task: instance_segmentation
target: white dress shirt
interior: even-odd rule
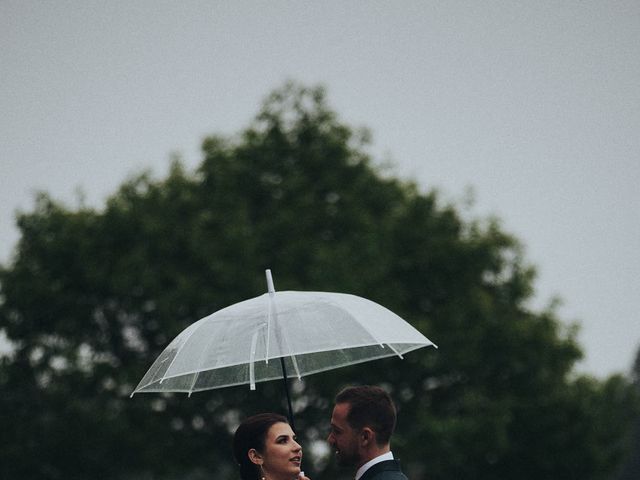
[[[379,456],[374,458],[361,466],[357,471],[355,476],[355,480],[359,480],[366,471],[374,465],[383,461],[391,460],[395,459],[391,451],[383,454]]]

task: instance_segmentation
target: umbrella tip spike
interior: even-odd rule
[[[269,294],[271,295],[275,294],[275,290],[271,271],[270,269],[266,269],[265,272]]]

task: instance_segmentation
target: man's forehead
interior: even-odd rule
[[[349,412],[350,406],[348,403],[339,403],[334,406],[332,416],[332,420],[331,418],[332,423],[338,422],[342,423],[346,421],[347,416]]]

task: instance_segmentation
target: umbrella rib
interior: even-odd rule
[[[384,343],[378,338],[368,329],[364,326],[360,320],[348,310],[345,310],[345,313],[349,313],[348,314],[355,323],[359,325],[363,330],[365,332],[382,348],[384,348]],[[331,302],[327,302],[330,303],[335,305],[335,303]],[[339,304],[338,302],[338,306],[342,306]]]
[[[267,320],[267,327],[266,344],[265,363],[268,364],[269,360],[269,352],[270,336],[271,326],[272,312],[275,308],[273,298],[270,294],[269,299],[269,306]]]
[[[269,357],[270,334],[272,317],[278,318],[277,317],[275,302],[275,297],[276,293],[270,268],[265,271],[268,286],[269,304],[267,323],[267,328],[265,362],[268,365]],[[290,355],[294,369],[299,380],[301,379],[301,376],[295,355]],[[255,389],[255,384],[253,381],[250,386],[251,391]],[[284,358],[281,357],[283,367],[284,369]],[[253,359],[250,366],[250,368],[253,368]],[[286,337],[284,341],[288,344]],[[285,376],[285,383],[286,381],[286,373]]]
[[[293,366],[297,376],[298,380],[301,380],[301,374],[298,367],[297,360],[295,355],[291,354],[290,357],[292,361]]]
[[[203,348],[200,354],[198,361],[198,365],[196,370],[194,373],[194,378],[190,387],[188,396],[190,397],[192,393],[194,387],[201,371],[202,365],[206,354],[210,346],[215,339],[213,337],[207,344],[205,348]]]
[[[271,290],[272,286],[271,284],[269,294],[270,296],[269,301],[270,299],[268,322],[268,332],[269,329],[273,311],[273,318],[278,319],[275,303],[275,291]],[[288,350],[289,346],[289,343],[286,332],[283,328],[280,332],[281,332],[281,336],[278,336],[279,339],[281,358],[285,358],[284,349],[282,344],[283,340]],[[291,353],[288,355],[291,359],[297,377],[300,381],[301,376],[295,355]],[[268,364],[268,355],[269,335],[268,333],[266,341],[267,347],[266,361]],[[268,278],[271,276],[269,271]]]
[[[191,397],[191,395],[193,392],[193,388],[195,385],[200,372],[201,371],[197,371],[194,375],[194,378],[189,389],[188,396],[189,397]]]
[[[266,347],[265,360],[265,364],[268,364],[269,360],[270,330],[271,332],[271,322],[273,315],[272,313],[275,309],[275,300],[270,296],[269,303],[269,309],[267,322]],[[290,356],[297,377],[300,381],[301,376],[295,355],[291,354]]]
[[[166,370],[159,382],[161,385],[166,378],[172,378],[174,377],[166,377],[166,374],[169,370],[178,356],[183,347],[195,333],[199,330],[200,326],[193,329],[193,330],[185,340],[172,359],[169,365]],[[191,396],[192,389],[196,382],[200,372],[199,368],[201,367],[202,363],[208,347],[215,339],[211,339],[208,344],[206,348],[201,352],[200,357],[198,363],[198,368],[192,373],[195,373],[194,379],[191,386],[189,390],[189,396]]]
[[[403,359],[402,353],[401,355],[390,343],[387,343],[387,346],[401,359]]]
[[[256,390],[255,381],[255,357],[257,340],[259,329],[257,329],[253,334],[252,339],[250,355],[250,363],[249,367],[250,381],[250,390]]]
[[[353,315],[349,312],[349,314],[353,320],[363,328],[380,346],[382,348],[384,348],[384,343],[378,338],[369,330],[365,327],[357,317]],[[387,343],[387,346],[401,359],[403,359],[403,356],[389,343]]]
[[[158,384],[162,384],[166,377],[166,373],[169,371],[175,360],[178,356],[182,348],[199,328],[198,326],[198,328],[194,328],[193,330],[178,349],[177,349],[176,353],[168,366]]]
[[[275,292],[275,288],[273,280],[271,270],[266,268],[265,272],[267,283],[269,306],[268,310],[267,325],[266,347],[265,360],[265,364],[268,364],[269,358],[269,342],[271,326],[272,313],[275,309],[274,300]]]

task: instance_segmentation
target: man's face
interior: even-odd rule
[[[335,453],[336,459],[339,465],[344,466],[360,466],[360,458],[358,436],[359,432],[353,429],[347,422],[347,416],[350,406],[348,403],[339,403],[334,406],[331,421],[331,428],[327,441]]]

